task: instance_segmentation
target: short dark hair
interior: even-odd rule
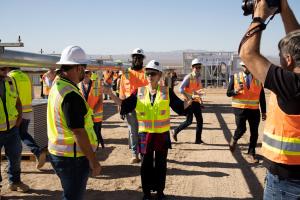
[[[280,41],[278,45],[278,47],[281,53],[284,54],[290,54],[293,59],[293,60],[295,63],[295,67],[299,67],[300,65],[300,29],[298,29],[288,34],[282,39]]]

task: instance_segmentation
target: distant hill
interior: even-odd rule
[[[183,64],[183,52],[206,52],[203,50],[191,50],[187,49],[189,50],[179,50],[164,52],[145,52],[146,56],[145,64],[146,63],[153,59],[160,61],[163,66],[182,66]],[[115,55],[90,55],[90,57],[95,58],[102,58],[107,59],[111,58],[114,60],[120,60],[124,62],[125,62],[132,59],[131,58],[130,54],[119,54]],[[274,56],[268,56],[268,58],[271,62],[275,64],[279,64],[280,62],[279,58]]]

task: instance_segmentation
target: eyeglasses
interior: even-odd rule
[[[146,76],[155,76],[159,73],[157,72],[151,71],[147,72],[148,71],[145,72]]]
[[[193,66],[193,68],[197,69],[201,69],[201,66]]]

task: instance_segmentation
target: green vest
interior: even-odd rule
[[[137,100],[136,111],[139,127],[139,132],[156,133],[162,133],[166,132],[170,130],[170,110],[169,103],[170,105],[169,95],[169,91],[167,87],[159,86],[157,91],[155,100],[153,106],[151,104],[149,90],[147,86],[138,88],[138,95]]]
[[[85,124],[84,127],[86,131],[91,145],[95,152],[97,145],[97,138],[93,128],[94,124],[92,120],[92,115],[93,113],[86,101],[79,91],[77,87],[70,83],[62,79],[58,78],[55,82],[51,89],[48,100],[47,117],[48,143],[48,148],[50,153],[58,156],[69,157],[75,157],[74,151],[76,146],[76,157],[85,156],[78,145],[75,144],[74,135],[71,129],[67,125],[65,117],[61,107],[65,96],[71,92],[75,92],[82,97],[85,103],[86,108],[88,112],[84,117]]]
[[[0,131],[7,131],[14,127],[16,125],[16,121],[18,116],[18,112],[16,108],[16,104],[17,100],[18,97],[12,81],[9,77],[5,81],[5,91],[4,91],[6,95],[5,102],[6,100],[5,105],[1,97],[0,100]],[[6,119],[5,109],[6,107],[7,113],[7,117]],[[8,120],[8,122],[7,123],[7,118]]]
[[[22,104],[22,110],[24,113],[28,112],[32,112],[32,88],[31,81],[28,75],[20,70],[14,70],[9,73],[9,77],[11,77],[14,81],[20,100]]]

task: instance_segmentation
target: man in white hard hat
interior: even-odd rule
[[[119,95],[120,99],[124,99],[130,96],[138,87],[142,87],[148,84],[148,83],[145,77],[145,74],[143,66],[143,61],[145,57],[143,49],[139,48],[137,48],[133,50],[131,55],[132,59],[132,67],[124,71],[124,73],[121,78],[120,83],[120,88]],[[140,161],[137,151],[138,135],[138,124],[135,111],[134,110],[130,113],[126,114],[126,118],[128,126],[129,132],[129,140],[130,146],[132,153],[132,157],[130,161],[130,163],[139,163]]]
[[[95,151],[97,147],[97,138],[93,128],[92,111],[77,87],[78,83],[84,79],[84,71],[88,63],[85,52],[79,46],[68,46],[63,51],[60,60],[57,64],[60,65],[61,73],[54,83],[51,89],[48,100],[47,117],[48,141],[48,148],[50,155],[50,160],[53,167],[61,182],[63,190],[63,200],[80,200],[84,199],[84,194],[90,170],[93,177],[100,174],[101,166],[96,158]]]
[[[266,118],[266,105],[265,94],[261,82],[256,79],[249,71],[243,62],[239,62],[242,67],[242,71],[231,76],[230,79],[227,92],[227,97],[232,97],[232,102],[233,112],[235,116],[236,128],[234,135],[230,143],[230,149],[233,153],[236,148],[237,142],[244,134],[246,131],[246,122],[248,121],[250,129],[250,140],[248,150],[248,159],[250,163],[256,163],[260,161],[257,158],[255,149],[257,145],[258,135],[258,131],[260,120],[260,113],[259,106],[260,106],[263,122]]]
[[[202,108],[201,106],[202,102],[201,95],[203,94],[202,91],[201,76],[201,72],[202,64],[199,59],[195,58],[197,59],[193,59],[191,64],[192,68],[192,72],[185,76],[180,86],[179,91],[183,95],[185,100],[190,101],[188,100],[192,100],[192,108],[190,112],[186,115],[186,120],[178,126],[178,127],[171,131],[172,136],[175,141],[177,141],[177,137],[178,133],[186,128],[192,124],[193,119],[193,115],[195,116],[197,123],[196,133],[195,144],[199,144],[203,143],[202,138],[203,119],[202,114]]]

